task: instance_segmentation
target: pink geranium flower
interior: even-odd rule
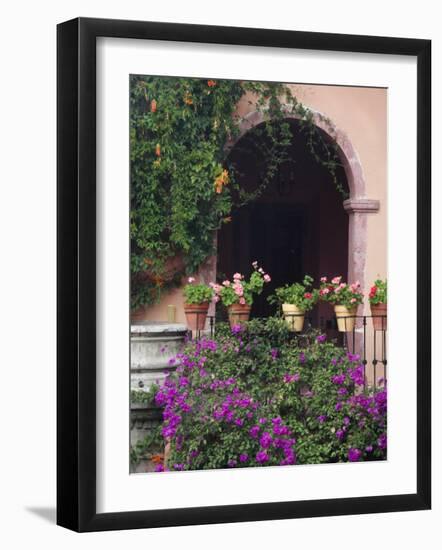
[[[243,286],[239,283],[237,281],[234,285],[234,291],[237,296],[243,296],[244,292]]]
[[[264,281],[268,283],[269,282],[271,281],[271,277],[267,274],[265,274],[263,278],[264,278]]]
[[[195,278],[193,277],[189,277],[188,279],[188,283],[190,284],[194,282],[195,280]]]

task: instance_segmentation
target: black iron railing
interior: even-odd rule
[[[365,385],[371,385],[375,386],[382,385],[386,379],[387,369],[387,317],[381,315],[377,316],[369,315],[348,315],[344,317],[316,318],[296,313],[285,313],[281,316],[287,323],[292,338],[301,338],[316,330],[323,334],[337,345],[341,346],[349,352],[360,357],[360,361],[364,368]],[[192,326],[199,327],[195,330],[189,330],[189,339],[199,339],[203,337],[213,338],[216,333],[216,324],[214,316],[207,316],[201,313],[194,312],[195,320]],[[249,313],[235,313],[235,320],[238,324],[249,320]],[[304,317],[304,323],[300,322],[300,317]]]

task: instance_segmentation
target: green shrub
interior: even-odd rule
[[[383,459],[386,455],[386,389],[381,389],[372,394],[362,391],[364,379],[363,368],[358,357],[327,341],[325,336],[314,332],[300,339],[290,338],[284,320],[270,319],[263,321],[257,320],[233,327],[230,332],[224,327],[217,331],[216,339],[191,342],[177,358],[180,363],[177,372],[167,378],[165,386],[156,393],[156,403],[164,407],[163,437],[170,442],[171,452],[167,467],[178,470],[205,469],[270,465],[304,464]]]
[[[200,304],[209,302],[213,299],[214,293],[211,287],[207,285],[203,284],[194,284],[195,279],[191,276],[188,280],[188,284],[184,286],[183,290],[183,294],[185,298],[186,304]]]
[[[296,283],[275,289],[275,294],[269,297],[268,300],[271,303],[280,305],[285,303],[295,305],[303,311],[310,311],[317,302],[319,297],[318,290],[313,288],[313,278],[306,274],[302,283]]]
[[[387,280],[383,280],[377,279],[374,283],[370,290],[369,296],[369,300],[370,304],[374,305],[383,304],[387,304]]]

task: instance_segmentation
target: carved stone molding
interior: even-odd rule
[[[380,201],[375,199],[361,198],[349,198],[343,202],[344,209],[349,213],[375,213],[379,211],[380,207]]]

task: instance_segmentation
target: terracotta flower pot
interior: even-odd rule
[[[381,303],[379,304],[370,304],[372,317],[373,327],[375,331],[387,330],[387,303]]]
[[[184,309],[186,317],[188,327],[192,330],[203,330],[205,327],[206,320],[208,312],[209,304],[208,302],[205,302],[201,304],[184,304]]]
[[[300,309],[297,305],[284,303],[282,306],[284,317],[289,327],[289,330],[293,332],[299,332],[303,330],[304,322],[305,310]]]
[[[248,321],[250,316],[251,305],[244,304],[246,305],[238,304],[233,304],[227,307],[230,325],[232,327],[237,324]]]
[[[340,332],[350,332],[354,330],[356,320],[355,316],[357,311],[357,306],[351,308],[341,305],[335,305],[334,309],[337,320],[338,330]]]

